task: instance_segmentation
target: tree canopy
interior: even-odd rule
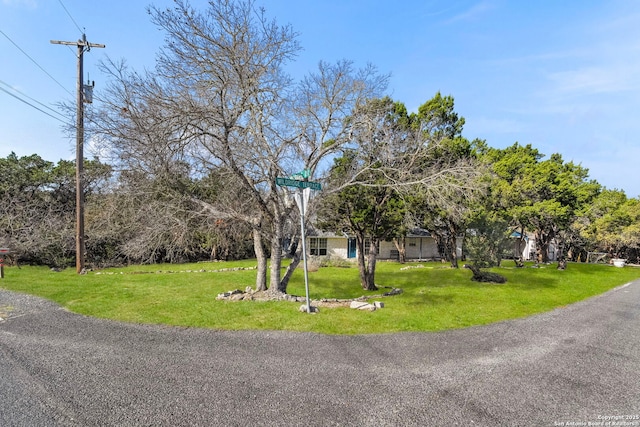
[[[357,238],[361,281],[364,289],[375,289],[375,260],[380,240],[395,240],[401,254],[403,239],[412,228],[426,229],[441,245],[444,257],[456,268],[461,241],[464,255],[493,254],[485,264],[500,263],[505,228],[524,239],[526,231],[534,234],[538,262],[547,262],[552,242],[560,258],[583,259],[589,250],[637,260],[640,243],[640,199],[629,199],[622,191],[606,189],[589,177],[587,169],[552,152],[548,157],[529,144],[494,149],[488,142],[463,136],[465,120],[456,110],[453,96],[437,93],[411,113],[404,104],[385,95],[389,76],[368,65],[358,68],[351,61],[321,62],[297,81],[286,72],[301,48],[295,29],[271,19],[253,0],[219,0],[198,9],[185,0],[175,0],[172,8],[149,7],[150,18],[166,37],[153,70],[131,70],[124,61],[106,60],[101,67],[110,81],[90,113],[87,129],[108,157],[85,161],[85,177],[88,261],[96,265],[131,262],[158,262],[253,256],[257,259],[256,289],[282,294],[300,258],[298,219],[290,190],[276,185],[276,179],[308,170],[304,179],[323,182],[323,190],[313,198],[306,219],[333,231],[351,233]],[[74,163],[62,160],[55,164],[35,155],[19,157],[12,153],[0,162],[1,240],[24,260],[55,266],[66,265],[73,253]],[[286,270],[282,268],[283,256],[293,256]]]

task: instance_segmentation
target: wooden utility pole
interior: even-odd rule
[[[72,42],[51,40],[52,44],[68,45],[77,47],[77,55],[78,59],[77,72],[77,95],[76,140],[76,268],[78,275],[84,271],[85,257],[84,220],[84,180],[83,167],[84,157],[83,153],[84,139],[84,101],[91,102],[91,100],[86,100],[84,95],[83,72],[83,54],[85,50],[89,51],[91,47],[105,48],[104,44],[89,43],[86,39],[86,35],[83,34],[82,39],[76,42]]]

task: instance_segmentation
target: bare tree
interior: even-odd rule
[[[318,71],[295,85],[283,69],[299,50],[296,33],[288,26],[280,26],[266,19],[264,10],[256,8],[252,0],[243,1],[223,0],[209,3],[207,10],[197,11],[184,0],[176,0],[174,8],[163,10],[153,7],[149,9],[153,22],[166,32],[166,43],[159,55],[155,72],[136,73],[128,71],[123,64],[106,63],[104,68],[114,79],[103,99],[103,109],[96,117],[97,135],[110,144],[120,164],[144,170],[178,162],[188,165],[190,177],[202,177],[218,169],[228,175],[227,182],[233,191],[227,200],[217,199],[215,205],[196,197],[198,205],[213,218],[224,220],[240,220],[251,227],[258,264],[256,289],[267,289],[267,256],[271,257],[270,290],[275,293],[285,292],[289,275],[281,276],[283,231],[293,209],[287,190],[277,187],[276,177],[289,175],[305,168],[318,175],[323,161],[347,140],[345,118],[361,100],[374,94],[386,84],[386,77],[377,75],[372,66],[357,72],[347,60],[333,65],[320,63]]]

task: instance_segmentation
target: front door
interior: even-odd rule
[[[354,238],[348,238],[348,258],[355,258],[356,256],[356,239]]]

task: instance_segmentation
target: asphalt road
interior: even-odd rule
[[[41,299],[0,290],[0,400],[0,426],[250,426],[254,425],[471,426],[640,425],[640,280],[589,300],[531,318],[441,333],[410,333],[364,336],[328,336],[306,333],[270,332],[224,332],[198,329],[126,324],[75,315]]]

